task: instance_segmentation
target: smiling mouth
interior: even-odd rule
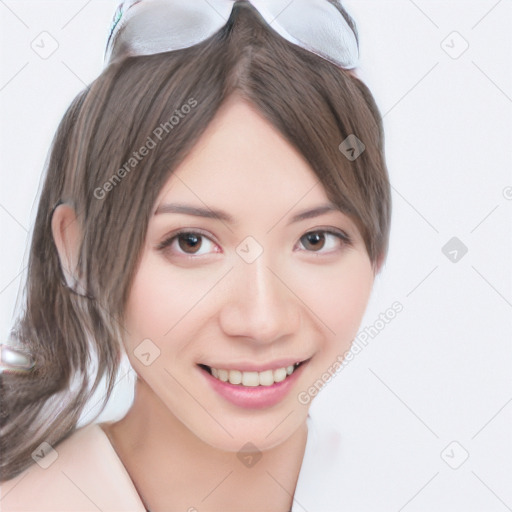
[[[212,368],[203,364],[199,364],[198,366],[218,380],[235,385],[247,387],[267,386],[271,386],[277,383],[285,381],[288,377],[294,373],[296,369],[309,361],[309,359],[292,365],[272,370],[265,370],[260,372],[254,371],[248,371],[232,370]]]

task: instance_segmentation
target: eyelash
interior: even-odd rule
[[[183,229],[173,233],[156,246],[157,250],[163,252],[172,245],[173,242],[178,239],[179,236],[186,234],[199,236],[207,239],[213,243],[217,243],[209,237],[210,236],[200,230]],[[352,241],[349,235],[339,229],[339,231],[331,228],[319,228],[307,232],[301,236],[299,240],[310,234],[318,233],[331,235],[341,240],[343,246],[352,246]],[[206,255],[197,256],[192,254],[187,254],[182,252],[178,254],[180,258],[191,259],[196,259]],[[334,252],[332,250],[326,253],[318,251],[309,251],[305,248],[304,251],[313,254],[317,257],[327,254],[330,254]]]

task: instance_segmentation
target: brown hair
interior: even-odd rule
[[[257,108],[309,162],[330,199],[354,219],[362,233],[370,259],[374,264],[387,253],[390,218],[390,189],[384,155],[384,138],[381,116],[370,91],[356,76],[281,38],[268,27],[248,2],[237,2],[226,26],[204,43],[182,50],[148,56],[130,56],[107,67],[98,78],[77,96],[63,117],[52,143],[30,248],[27,280],[24,292],[24,309],[10,335],[20,348],[32,354],[36,366],[27,373],[4,372],[1,376],[0,454],[0,480],[11,479],[32,463],[31,453],[44,441],[54,446],[74,432],[85,405],[104,377],[107,383],[102,411],[114,386],[121,358],[123,311],[137,266],[154,202],[164,183],[192,149],[227,97],[237,93]],[[82,234],[77,273],[84,282],[88,297],[81,296],[63,285],[63,275],[51,229],[52,214],[59,201],[74,206]],[[157,127],[167,126],[169,133],[113,187],[105,186],[138,149],[145,145]],[[357,159],[351,161],[339,150],[339,144],[354,133],[367,147]],[[195,103],[194,108],[170,131],[169,119],[178,108]],[[109,192],[99,199],[98,188]],[[344,10],[342,15],[354,25]]]

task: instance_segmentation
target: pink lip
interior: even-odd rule
[[[248,409],[261,409],[273,406],[285,398],[302,372],[306,362],[301,365],[288,377],[284,381],[268,386],[245,387],[240,385],[234,385],[228,382],[224,382],[214,377],[206,371],[200,368],[198,369],[210,385],[218,394],[231,403],[236,406]]]
[[[286,368],[301,362],[306,362],[309,358],[303,357],[305,358],[289,359],[282,359],[264,364],[256,364],[252,362],[228,363],[208,364],[209,368],[213,368],[229,370],[252,371],[262,372],[268,370],[273,370],[281,368]]]

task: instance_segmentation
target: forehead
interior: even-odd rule
[[[204,203],[208,205],[230,205],[251,211],[262,206],[269,208],[276,203],[290,208],[299,201],[305,200],[305,205],[327,200],[327,196],[314,171],[297,149],[288,142],[281,133],[250,104],[234,95],[224,104],[188,156],[175,171],[164,186],[157,202],[177,199]]]

